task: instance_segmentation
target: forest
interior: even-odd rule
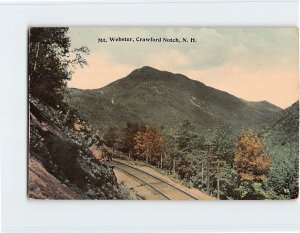
[[[184,120],[167,130],[151,123],[132,122],[128,121],[125,127],[116,127],[110,126],[103,134],[91,127],[86,127],[86,143],[89,147],[93,143],[100,145],[105,145],[111,148],[114,156],[122,156],[143,162],[158,169],[189,187],[194,187],[219,199],[229,200],[234,199],[240,200],[283,199],[293,199],[298,197],[299,162],[298,135],[298,126],[299,122],[298,111],[298,101],[290,109],[282,110],[283,114],[279,117],[274,119],[275,124],[267,124],[250,128],[243,128],[238,131],[225,121],[218,121],[210,137],[188,119]],[[29,79],[29,98],[34,98],[57,111],[63,116],[64,127],[72,127],[79,121],[90,125],[85,116],[79,113],[79,109],[70,106],[68,101],[69,91],[67,84],[78,66],[84,67],[87,63],[83,56],[89,54],[89,49],[85,46],[71,50],[71,43],[67,33],[69,28],[31,28],[30,33],[28,73]]]
[[[288,194],[281,190],[275,190],[272,186],[281,180],[286,173],[278,174],[272,173],[272,159],[264,145],[263,140],[255,130],[251,129],[242,130],[236,138],[231,127],[225,123],[220,123],[211,141],[207,141],[204,136],[196,132],[194,127],[187,119],[177,127],[173,135],[165,135],[162,130],[146,125],[140,125],[136,123],[128,123],[126,128],[119,130],[113,127],[109,128],[103,139],[104,143],[115,151],[120,151],[124,155],[161,169],[167,174],[180,181],[190,187],[195,187],[202,191],[219,199],[239,199],[239,200],[296,198],[298,194],[297,185],[298,173],[293,173],[294,177],[290,175],[294,182],[293,187],[288,187]]]

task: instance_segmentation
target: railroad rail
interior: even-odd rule
[[[148,186],[162,197],[162,198],[159,199],[176,200],[197,200],[197,198],[185,191],[156,176],[131,165],[115,160],[113,160],[113,164],[115,168],[124,173],[127,174],[137,180],[141,183]]]

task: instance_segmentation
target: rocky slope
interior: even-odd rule
[[[184,120],[189,119],[202,133],[211,131],[216,126],[218,122],[223,121],[230,123],[234,128],[238,130],[244,127],[262,124],[267,122],[275,116],[281,109],[265,101],[259,102],[249,102],[238,98],[228,93],[209,87],[202,83],[191,79],[183,75],[162,71],[149,67],[143,67],[143,68],[135,70],[126,77],[112,83],[100,89],[88,90],[70,89],[70,94],[69,103],[97,129],[104,132],[111,126],[123,127],[128,122],[141,122],[164,128],[171,129],[180,123]]]
[[[28,175],[28,197],[35,199],[80,199],[81,195],[75,192],[72,188],[65,185],[48,172],[45,168],[38,160],[31,155],[29,159],[28,170],[29,168]]]
[[[98,142],[92,137],[92,133],[87,130],[83,131],[80,127],[69,127],[66,123],[68,116],[60,111],[44,105],[35,99],[31,98],[29,100],[30,107],[29,112],[30,119],[29,123],[30,131],[29,139],[28,178],[28,197],[40,199],[121,199],[122,197],[113,169],[105,162],[95,158],[88,147]]]

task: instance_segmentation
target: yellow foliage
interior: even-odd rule
[[[144,131],[138,131],[135,136],[134,139],[134,148],[138,153],[140,155],[146,158],[146,162],[158,159],[162,152],[164,145],[163,137],[160,134],[156,129],[148,126],[149,127],[146,127]]]
[[[244,130],[240,135],[237,142],[236,147],[234,162],[234,167],[237,171],[241,180],[254,181],[264,181],[267,177],[267,175],[270,170],[270,161],[267,154],[264,150],[262,140],[251,130]]]

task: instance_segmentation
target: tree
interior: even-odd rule
[[[82,57],[82,54],[88,54],[90,50],[86,47],[83,47],[70,50],[71,42],[70,44],[70,39],[67,34],[69,28],[65,27],[42,27],[44,28],[35,27],[30,29],[29,34],[28,74],[29,76],[29,94],[35,97],[54,107],[62,104],[66,88],[67,81],[71,79],[71,76],[77,64],[78,64],[82,67],[87,64],[86,60]]]
[[[223,162],[216,173],[214,173],[214,183],[220,183],[218,184],[214,184],[214,187],[218,187],[214,190],[214,194],[217,194],[217,197],[219,197],[219,199],[237,199],[238,197],[237,189],[238,187],[238,178],[235,170],[229,165],[225,162]]]
[[[135,143],[134,138],[136,134],[139,130],[140,128],[138,124],[137,123],[133,123],[127,122],[127,123],[126,127],[124,131],[123,146],[123,152],[128,153],[130,158],[134,150],[134,145]]]
[[[174,173],[175,173],[176,160],[178,160],[178,156],[179,152],[177,148],[175,137],[171,135],[165,135],[164,139],[165,143],[165,149],[166,155],[164,159],[164,168]]]
[[[194,132],[194,128],[190,122],[191,121],[185,120],[179,126],[176,132],[176,140],[177,146],[179,150],[184,151],[189,150],[189,146],[190,142],[194,136],[192,132]]]
[[[168,170],[169,172],[172,171],[173,175],[180,179],[182,179],[186,184],[191,185],[192,179],[197,182],[200,178],[197,176],[198,168],[203,168],[203,163],[199,166],[198,161],[202,155],[203,146],[205,142],[205,138],[201,135],[196,132],[195,127],[191,124],[189,120],[185,120],[179,125],[174,134],[170,135],[165,135],[165,147],[164,168]]]
[[[267,199],[273,196],[273,192],[267,188],[266,183],[267,179],[271,166],[268,154],[265,152],[263,144],[261,139],[250,129],[246,130],[243,130],[239,136],[236,146],[234,161],[234,168],[238,174],[238,178],[239,184],[237,189],[236,189],[239,194],[239,199],[253,200],[254,199]]]
[[[220,199],[230,199],[235,197],[234,187],[236,186],[236,179],[237,181],[236,173],[233,169],[234,151],[234,142],[233,131],[230,125],[222,121],[218,126],[216,130],[212,139],[212,144],[209,152],[206,159],[207,168],[208,172],[207,177],[212,185],[207,185],[214,187],[213,193]]]
[[[213,154],[216,155],[219,160],[222,161],[226,162],[229,166],[233,167],[234,153],[234,142],[233,131],[230,125],[226,123],[222,122],[223,123],[220,123],[216,131],[212,140],[212,143],[214,146],[212,150]]]
[[[146,161],[146,163],[157,163],[160,158],[161,161],[161,157],[164,150],[164,141],[162,136],[156,129],[149,126],[146,126],[146,127],[145,131],[138,131],[135,136],[134,139],[135,145],[134,143],[134,148],[138,153],[140,155],[144,157]]]
[[[270,161],[267,154],[264,150],[262,141],[252,130],[248,129],[243,131],[238,138],[235,152],[234,163],[234,167],[238,173],[239,179],[242,181],[254,181],[261,182],[265,181],[270,170]]]
[[[175,136],[177,147],[178,150],[184,153],[190,153],[197,152],[202,146],[205,142],[205,138],[201,135],[195,132],[195,128],[191,123],[189,120],[184,120],[179,126],[175,134]]]
[[[298,197],[299,189],[299,157],[298,146],[296,147],[295,145],[287,143],[287,145],[283,146],[280,144],[275,145],[275,144],[271,146],[272,160],[272,168],[267,182],[269,188],[274,190],[281,199],[294,199]]]
[[[114,127],[109,127],[109,128],[104,136],[104,142],[107,146],[111,147],[113,152],[114,152],[116,145],[117,144],[119,140],[117,139],[119,139],[117,129]]]

